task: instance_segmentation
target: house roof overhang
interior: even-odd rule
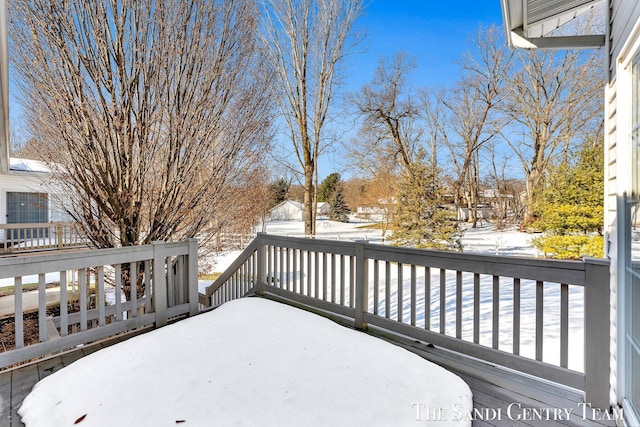
[[[597,48],[605,45],[605,34],[557,36],[548,36],[551,32],[593,8],[603,0],[501,0],[503,17],[508,44],[512,47],[526,49],[558,49],[581,48]]]

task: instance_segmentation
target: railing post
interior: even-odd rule
[[[63,229],[62,225],[58,224],[56,226],[56,232],[57,236],[56,237],[58,249],[61,250],[63,249]]]
[[[153,247],[153,294],[153,301],[155,317],[155,326],[160,327],[166,325],[167,321],[167,298],[166,263],[163,248],[163,241],[155,241],[152,243]]]
[[[258,233],[257,238],[257,250],[256,248],[257,256],[257,278],[255,288],[258,295],[264,294],[265,287],[264,283],[266,279],[266,252],[263,242],[263,237],[265,233]]]
[[[356,252],[355,269],[356,267],[355,288],[355,328],[363,330],[367,328],[364,320],[365,311],[368,309],[368,268],[367,261],[364,255],[365,244],[361,242],[355,243]]]
[[[584,316],[585,352],[585,402],[596,408],[607,410],[610,406],[610,321],[609,262],[604,260],[585,257],[585,312]]]
[[[189,308],[189,315],[192,316],[199,312],[199,303],[198,280],[198,241],[194,238],[190,238],[188,241],[188,286]]]

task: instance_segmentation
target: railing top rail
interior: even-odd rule
[[[226,282],[241,265],[251,257],[258,247],[258,242],[259,238],[256,238],[249,244],[229,267],[209,286],[206,289],[206,297],[208,298]]]
[[[585,286],[585,269],[587,264],[609,265],[607,260],[590,258],[580,261],[553,260],[521,257],[510,257],[495,255],[456,253],[452,252],[385,246],[373,244],[365,244],[364,258],[386,261],[428,266],[434,268],[439,268],[491,275],[571,284]]]
[[[258,233],[258,239],[261,239],[262,244],[294,249],[300,249],[321,252],[327,252],[339,255],[344,255],[355,256],[355,242],[349,241],[341,241],[299,237],[293,237],[273,235]]]
[[[106,265],[112,265],[153,259],[154,255],[154,245],[141,245],[107,249],[85,250],[72,252],[43,254],[0,258],[0,279],[50,272],[78,269]],[[182,255],[188,253],[188,241],[172,243],[163,243],[164,252],[168,255]]]
[[[0,224],[0,229],[15,229],[36,228],[44,228],[62,226],[76,226],[77,224],[73,222],[49,222],[45,223],[20,223],[4,224]]]

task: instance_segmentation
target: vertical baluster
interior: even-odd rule
[[[275,247],[273,246],[267,246],[267,252],[268,256],[267,265],[267,274],[268,276],[266,281],[267,285],[272,285],[275,277],[275,272],[274,274],[275,266],[274,256],[275,252]]]
[[[312,284],[313,267],[312,262],[312,253],[311,251],[307,251],[306,270],[307,268],[307,279],[306,284],[307,286],[306,291],[306,295],[311,296],[312,292],[313,285]]]
[[[137,262],[132,262],[129,264],[130,276],[130,294],[131,310],[130,317],[137,317],[137,308],[138,304],[137,297]],[[180,299],[182,303],[183,297],[181,294]],[[182,288],[180,286],[180,291]]]
[[[22,277],[14,277],[14,308],[15,316],[14,314],[15,334],[15,349],[24,348],[24,326],[23,307],[23,303],[22,298],[23,294]]]
[[[293,292],[298,293],[298,283],[297,260],[297,251],[296,249],[292,249],[293,273]]]
[[[248,261],[244,263],[242,267],[243,269],[243,279],[242,277],[243,283],[243,292],[244,294],[248,293],[249,289],[251,288],[249,279],[250,275],[249,273],[250,267],[250,258]]]
[[[514,284],[513,295],[513,354],[518,355],[520,354],[520,332],[521,308],[521,303],[520,278],[514,278],[513,281]]]
[[[67,281],[67,271],[59,271],[60,285],[60,336],[68,336],[68,304]]]
[[[397,267],[397,319],[399,322],[403,322],[403,264],[398,262]]]
[[[497,350],[499,346],[499,310],[500,288],[500,277],[493,275],[493,297],[492,324],[492,347]]]
[[[319,298],[320,292],[320,281],[319,274],[320,276],[319,262],[319,258],[320,254],[316,251],[315,253],[314,274],[314,296],[315,298]]]
[[[536,360],[542,361],[543,351],[543,313],[544,305],[543,301],[544,293],[544,283],[541,281],[536,281],[536,334],[535,338],[536,342],[535,347]]]
[[[292,271],[290,267],[290,249],[286,247],[286,270],[287,274],[286,279],[286,289],[291,292],[291,273]]]
[[[379,262],[376,258],[373,263],[374,274],[373,275],[373,315],[379,315]]]
[[[425,323],[424,325],[425,329],[430,330],[431,326],[431,278],[430,267],[425,266],[424,271],[425,276],[424,287],[424,298],[425,314],[424,312]]]
[[[145,313],[149,313],[152,312],[152,300],[153,296],[150,270],[151,260],[144,260],[144,272],[145,294]]]
[[[116,322],[122,320],[122,295],[121,297],[122,289],[122,277],[120,264],[116,264],[115,268],[116,280]],[[171,274],[167,274],[167,276],[171,277]]]
[[[38,320],[39,338],[40,342],[44,342],[47,340],[46,335],[46,278],[44,273],[40,273],[38,276]]]
[[[340,257],[340,303],[341,305],[345,305],[345,286],[346,288],[345,279],[345,262],[344,255],[341,254]]]
[[[462,271],[456,271],[456,338],[461,339],[462,337]]]
[[[189,292],[189,281],[187,269],[185,267],[185,260],[186,255],[180,255],[178,258],[178,273],[180,293],[179,295],[180,299],[180,304],[187,303]]]
[[[308,278],[305,264],[304,263],[304,259],[305,259],[304,255],[305,251],[300,249],[299,253],[300,271],[300,294],[305,295],[306,295],[306,291],[305,286],[308,285]]]
[[[410,295],[411,301],[411,325],[414,326],[416,325],[416,310],[417,300],[416,293],[417,295],[416,282],[416,266],[412,264],[410,268],[411,276],[411,297]]]
[[[390,318],[391,298],[391,264],[389,261],[385,261],[385,316],[388,320]]]
[[[479,345],[480,329],[480,276],[478,273],[474,273],[474,293],[473,298],[474,304],[473,327],[473,342]]]
[[[331,256],[331,302],[334,303],[336,302],[336,269],[335,254],[332,253],[330,256]]]
[[[252,276],[252,261],[253,257],[249,256],[243,265],[244,267],[244,277],[243,275],[245,293],[246,293],[251,289],[253,285]]]
[[[329,300],[328,299],[327,293],[328,289],[327,264],[327,253],[323,251],[322,260],[322,299],[325,301]]]
[[[446,269],[440,269],[440,317],[440,333],[445,335],[446,317]]]
[[[172,273],[173,267],[171,257],[167,257],[165,261],[167,281],[166,286],[167,284],[167,295],[168,307],[172,307],[175,305],[174,292],[174,278]]]
[[[285,288],[284,279],[284,274],[285,270],[284,267],[284,257],[286,253],[285,254],[284,248],[280,247],[279,249],[279,253],[280,275],[280,280],[279,287],[281,288]]]
[[[105,317],[105,284],[104,267],[100,265],[97,269],[97,288],[98,322],[99,326],[103,326],[106,324]],[[145,263],[145,283],[147,278],[148,264]],[[147,298],[149,301],[150,299],[148,296]],[[150,286],[148,284],[145,286]],[[148,287],[147,288],[147,292],[148,292]]]
[[[355,256],[349,256],[349,270],[350,290],[349,297],[350,303],[350,307],[353,308],[355,307]]]
[[[569,288],[567,284],[561,284],[560,324],[560,363],[561,367],[568,368],[568,340],[569,318]]]
[[[80,319],[80,327],[81,331],[87,330],[87,269],[79,269],[78,272],[79,285],[79,289]],[[120,272],[119,264],[116,269],[116,299],[117,307],[119,306],[118,295],[118,284],[120,279],[119,270]]]

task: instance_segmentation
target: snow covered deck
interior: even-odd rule
[[[427,360],[445,362],[449,370],[463,379],[473,392],[472,426],[476,427],[493,426],[590,426],[614,426],[611,415],[590,409],[582,404],[582,396],[578,392],[512,373],[505,372],[490,365],[477,362],[410,340],[394,337],[390,342],[406,348]],[[37,382],[97,351],[130,338],[126,335],[74,350],[42,361],[0,373],[0,427],[15,427],[24,425],[17,411],[26,396]],[[427,402],[412,402],[419,405],[407,409],[408,425],[426,425],[429,418],[438,426],[445,426],[444,418],[452,418],[459,415],[452,410],[442,411],[447,408],[427,408]],[[308,416],[291,425],[330,425],[314,423],[314,412],[320,410],[319,401],[314,398],[308,400]],[[155,396],[154,392],[142,381],[138,373],[128,373],[124,369],[118,371],[118,377],[124,381],[146,385],[148,390],[145,396]],[[257,347],[247,340],[240,340],[236,337],[245,358],[251,356],[258,360]],[[238,412],[244,412],[255,395],[252,393],[237,397]],[[79,394],[65,388],[56,390],[57,402]],[[118,408],[111,420],[118,418],[125,426],[126,409]],[[209,382],[204,376],[213,373],[205,370],[195,382],[205,387]],[[80,366],[64,376],[80,373],[93,363],[87,359],[84,367]],[[78,419],[85,414],[79,401],[73,408]],[[99,402],[98,396],[94,393],[85,393],[90,404]],[[86,381],[97,383],[96,373],[86,373]],[[362,396],[354,407],[364,409],[367,404]],[[185,425],[197,425],[192,417],[184,415]],[[92,414],[88,413],[80,425],[94,425],[89,423]],[[176,388],[160,391],[169,396],[175,395]],[[383,427],[389,425],[382,421],[366,425]],[[331,425],[358,425],[349,423],[353,418],[344,418],[344,423]],[[118,387],[122,384],[112,377],[108,381]],[[367,352],[359,352],[359,358],[368,359]],[[211,408],[215,399],[208,399],[207,408]],[[236,374],[243,375],[251,368],[247,367]],[[101,357],[124,353],[118,350]],[[142,411],[138,400],[133,409]],[[181,418],[165,423],[173,426]],[[107,388],[100,385],[100,392],[105,393]],[[155,367],[153,361],[148,361],[148,367]],[[208,366],[214,366],[212,355]],[[131,395],[125,392],[121,398]],[[168,352],[174,347],[166,346]],[[263,422],[257,425],[271,425]],[[376,393],[375,388],[368,393]],[[388,408],[388,401],[383,406]],[[344,363],[337,366],[345,367]]]

